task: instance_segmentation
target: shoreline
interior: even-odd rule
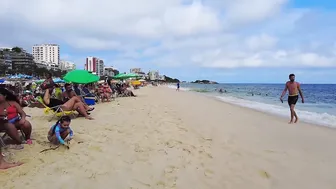
[[[239,98],[235,96],[231,95],[224,96],[216,95],[216,93],[205,93],[192,90],[194,88],[190,88],[190,90],[185,89],[187,88],[182,89],[181,91],[185,92],[189,92],[201,95],[210,98],[218,100],[220,102],[249,109],[263,113],[285,119],[290,119],[289,114],[289,109],[286,110],[288,111],[288,115],[284,115],[280,113],[270,112],[269,110],[265,110],[259,109],[255,107],[251,107],[241,104],[233,102],[231,102],[227,100],[223,100],[220,98],[227,98],[227,97],[231,98],[235,98],[239,100],[243,100],[249,102],[258,103],[270,106],[278,106],[285,109],[283,106],[280,106],[275,104],[256,101],[251,100],[249,99]],[[333,117],[333,119],[336,119],[336,116],[332,114],[326,113],[322,113],[304,110],[301,109],[297,107],[296,111],[299,111],[298,116],[299,114],[299,122],[302,122],[316,126],[322,127],[326,127],[332,129],[336,129],[336,126],[333,121],[333,123],[322,123],[318,121],[307,120],[304,116],[303,120],[301,115],[307,113],[312,114],[310,113],[321,115],[326,114]],[[167,86],[167,88],[174,89],[173,86]],[[322,118],[315,118],[318,119],[324,119]]]
[[[94,188],[133,188],[146,189],[181,188],[220,189],[225,188],[248,189],[293,189],[303,188],[308,189],[324,188],[331,189],[336,183],[334,177],[336,170],[330,168],[336,166],[336,153],[333,149],[333,145],[336,141],[334,130],[326,130],[321,127],[308,127],[312,124],[300,123],[289,125],[283,119],[247,108],[225,103],[218,103],[216,99],[205,97],[196,93],[177,92],[165,87],[147,87],[139,90],[135,90],[136,98],[117,98],[114,102],[98,104],[92,114],[97,120],[91,121],[80,118],[72,120],[71,127],[74,131],[74,141],[69,150],[61,148],[43,153],[38,153],[42,150],[49,147],[46,137],[48,131],[53,122],[48,122],[41,109],[24,109],[32,116],[33,132],[33,145],[25,145],[25,150],[11,151],[10,160],[22,161],[26,164],[19,167],[0,172],[0,181],[4,189],[11,188],[43,188],[56,189],[64,187],[89,189]]]
[[[226,102],[217,98],[216,96],[206,95],[200,94],[210,99],[214,100],[218,102],[227,104],[228,105],[238,107],[243,109],[247,109],[253,111],[263,114],[267,116],[274,117],[272,118],[281,120],[289,125],[291,125],[295,126],[296,124],[297,123],[290,124],[288,124],[290,118],[288,114],[287,119],[286,116],[284,116],[275,114],[252,108],[228,102]],[[299,121],[298,123],[302,123],[310,127],[313,127],[322,128],[335,131],[336,128],[331,127],[333,126],[328,126],[315,123],[312,123],[299,119]],[[182,91],[185,92],[189,92],[193,93],[193,91]],[[289,115],[289,111],[288,109],[288,113]],[[196,94],[198,94],[197,92]],[[300,114],[299,117],[300,118]]]

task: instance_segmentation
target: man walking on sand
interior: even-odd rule
[[[304,99],[302,91],[298,82],[295,82],[295,75],[290,73],[289,78],[290,81],[288,81],[286,82],[285,89],[284,89],[280,98],[280,100],[283,104],[283,99],[282,99],[285,95],[288,89],[289,94],[288,95],[288,104],[290,108],[291,118],[289,124],[293,124],[293,120],[295,124],[296,123],[298,122],[298,117],[294,109],[299,97],[298,95],[300,94],[302,101],[302,103],[304,103]],[[295,119],[295,120],[292,119],[296,118]]]
[[[180,82],[177,83],[177,87],[176,91],[179,91],[180,87]]]

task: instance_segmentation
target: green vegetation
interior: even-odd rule
[[[206,80],[197,80],[190,83],[206,84],[219,84],[217,82]]]
[[[18,47],[14,47],[10,50],[13,52],[17,53],[21,53],[22,52],[22,48]]]
[[[166,82],[171,83],[176,83],[180,82],[178,79],[169,77],[169,76],[164,75]]]

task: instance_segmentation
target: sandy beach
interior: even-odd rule
[[[74,119],[71,125],[75,135],[70,149],[61,148],[40,153],[41,150],[50,148],[46,135],[51,125],[57,120],[49,123],[42,109],[32,108],[25,108],[26,113],[32,115],[33,133],[34,145],[25,145],[25,149],[17,151],[11,150],[7,153],[9,161],[21,161],[26,163],[19,167],[0,172],[0,179],[1,189],[19,188],[24,189],[36,188],[61,189],[112,189],[159,189],[167,188],[190,189],[262,189],[266,188],[279,189],[336,189],[336,153],[334,145],[336,144],[336,131],[325,127],[311,125],[303,123],[292,125],[287,124],[287,120],[252,110],[228,104],[195,93],[182,91],[178,92],[165,87],[146,87],[134,92],[139,96],[135,98],[117,98],[114,102],[97,104],[92,116],[97,120],[91,121],[80,118]]]

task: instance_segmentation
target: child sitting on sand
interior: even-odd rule
[[[67,141],[69,141],[71,140],[73,136],[73,132],[70,127],[71,118],[68,116],[62,116],[56,123],[56,124],[51,127],[48,133],[48,137],[47,137],[50,142],[54,144],[65,144],[65,140],[69,134]]]

